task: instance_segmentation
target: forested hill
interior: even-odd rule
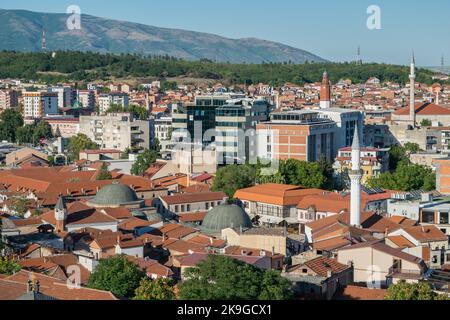
[[[378,77],[382,82],[391,81],[404,84],[408,81],[409,67],[383,64],[368,64],[358,65],[354,63],[312,63],[298,64],[280,63],[258,64],[243,64],[215,63],[205,59],[198,61],[188,61],[166,56],[146,56],[126,54],[120,55],[78,52],[32,53],[8,52],[0,52],[0,78],[17,78],[27,80],[38,80],[49,83],[68,81],[90,81],[101,80],[106,81],[113,78],[153,78],[182,77],[208,79],[212,79],[226,83],[237,84],[244,84],[267,83],[277,86],[290,82],[301,85],[307,83],[321,81],[323,72],[327,70],[333,83],[343,79],[349,79],[356,83],[366,82],[370,77]],[[418,81],[429,84],[433,83],[433,72],[425,69],[418,69]]]
[[[280,43],[253,38],[239,39],[231,39],[212,34],[178,29],[163,28],[130,22],[107,19],[81,14],[80,30],[69,30],[66,23],[70,15],[66,14],[33,12],[24,10],[0,10],[0,50],[12,50],[24,52],[35,52],[41,50],[42,36],[44,30],[46,34],[46,45],[49,51],[65,50],[86,51],[106,53],[166,54],[187,60],[198,60],[205,58],[220,61],[228,61],[236,63],[251,63],[292,61],[296,63],[302,63],[306,61],[326,61],[312,53]],[[148,20],[151,21],[152,12],[148,14]],[[218,23],[232,23],[231,21]]]

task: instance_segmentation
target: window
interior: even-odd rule
[[[179,207],[177,204],[175,207],[175,212],[179,212]]]
[[[186,211],[189,211],[187,212],[191,211],[191,206],[189,203],[186,207]]]
[[[306,274],[307,272],[308,274],[308,270],[306,269],[302,269],[302,273]]]
[[[205,203],[206,210],[209,210],[209,203]]]

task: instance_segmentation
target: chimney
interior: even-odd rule
[[[275,248],[273,245],[272,250],[272,256],[276,255],[275,254]]]
[[[33,283],[31,279],[27,281],[27,293],[31,293],[33,290]]]
[[[34,292],[36,293],[40,293],[40,284],[39,280],[35,283],[34,288]]]

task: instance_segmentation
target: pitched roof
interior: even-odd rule
[[[432,103],[416,103],[415,107],[415,111],[417,115],[427,116],[428,115],[450,115],[450,109],[443,106]],[[400,116],[404,116],[409,115],[410,110],[409,106],[408,106],[394,112],[394,115]]]
[[[385,238],[389,240],[398,247],[402,249],[416,247],[415,245],[403,236],[388,236],[390,237]]]
[[[309,195],[319,195],[324,193],[324,190],[316,189],[306,189],[298,186],[278,184],[264,184],[248,188],[239,190],[235,193],[234,197],[238,199],[242,200],[266,203],[285,206],[292,206],[297,205],[302,198]]]
[[[79,202],[74,202],[68,205],[67,212],[66,225],[84,225],[104,223],[117,223],[118,221],[108,215],[101,212],[94,208],[89,207],[81,202],[77,201]],[[54,225],[57,223],[54,216],[54,211],[50,211],[38,217],[47,223]]]
[[[381,289],[373,289],[365,287],[350,286],[346,287],[343,291],[338,293],[333,299],[340,300],[371,300],[369,301],[378,300],[384,300],[385,295],[387,294],[387,290]]]
[[[425,265],[424,264],[423,260],[410,254],[404,253],[401,249],[397,249],[390,247],[382,242],[382,240],[376,240],[378,241],[373,241],[362,243],[357,244],[350,247],[344,248],[339,250],[339,252],[344,251],[357,249],[364,248],[371,248],[378,251],[404,260],[415,264],[421,266]]]
[[[66,282],[52,277],[41,274],[34,274],[24,270],[21,271],[13,275],[0,279],[0,300],[15,300],[17,299],[27,292],[27,281],[33,277],[40,282],[40,292],[48,296],[61,300],[81,300],[85,301],[92,300],[119,300],[112,293],[83,287],[74,290],[69,287]]]
[[[404,231],[411,235],[413,238],[420,242],[444,241],[448,241],[448,238],[446,234],[445,234],[435,226],[415,226],[413,227],[406,227],[405,226]]]
[[[350,268],[349,266],[340,263],[333,259],[332,259],[325,257],[318,257],[303,264],[305,265],[318,275],[322,277],[327,277],[328,275],[328,271],[332,271],[333,274],[339,273],[346,270]],[[297,266],[298,269],[301,266]]]

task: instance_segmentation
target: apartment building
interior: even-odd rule
[[[129,105],[129,96],[127,93],[119,92],[112,92],[108,94],[101,94],[99,97],[99,109],[101,113],[106,113],[111,106],[114,105],[118,105],[124,107],[128,107]]]
[[[80,133],[87,135],[90,139],[99,145],[101,149],[116,149],[124,152],[128,147],[134,152],[138,152],[150,148],[151,138],[150,134],[151,130],[151,126],[150,121],[135,120],[130,113],[109,113],[111,114],[101,115],[96,114],[89,116],[80,116]]]
[[[40,119],[48,115],[58,115],[58,93],[42,92],[24,92],[23,95],[24,106],[23,111],[23,115],[25,119]]]
[[[336,123],[329,119],[320,117],[317,111],[300,110],[302,111],[277,112],[271,113],[269,122],[261,123],[256,126],[257,142],[257,153],[259,158],[266,159],[275,159],[279,160],[294,159],[302,161],[318,161],[322,155],[332,162],[340,145],[336,145],[338,130]]]
[[[78,90],[77,95],[77,100],[79,104],[80,105],[84,108],[90,109],[94,109],[95,107],[95,98],[94,91],[90,90]]]
[[[170,140],[171,136],[171,131],[173,130],[172,123],[172,118],[170,117],[160,117],[160,118],[154,120],[155,132],[155,136],[159,141],[163,141]]]
[[[0,90],[0,110],[13,109],[18,107],[18,92],[14,90]]]
[[[361,168],[363,171],[362,183],[364,184],[373,177],[378,177],[382,173],[389,171],[389,149],[365,148],[361,148]],[[335,179],[340,185],[345,186],[349,182],[348,173],[351,169],[352,164],[351,159],[352,149],[349,147],[339,149],[336,160],[333,165]]]
[[[58,97],[58,108],[61,109],[69,107],[71,107],[74,101],[74,97],[72,88],[69,86],[60,86],[56,87],[50,87],[47,92],[56,93]]]

